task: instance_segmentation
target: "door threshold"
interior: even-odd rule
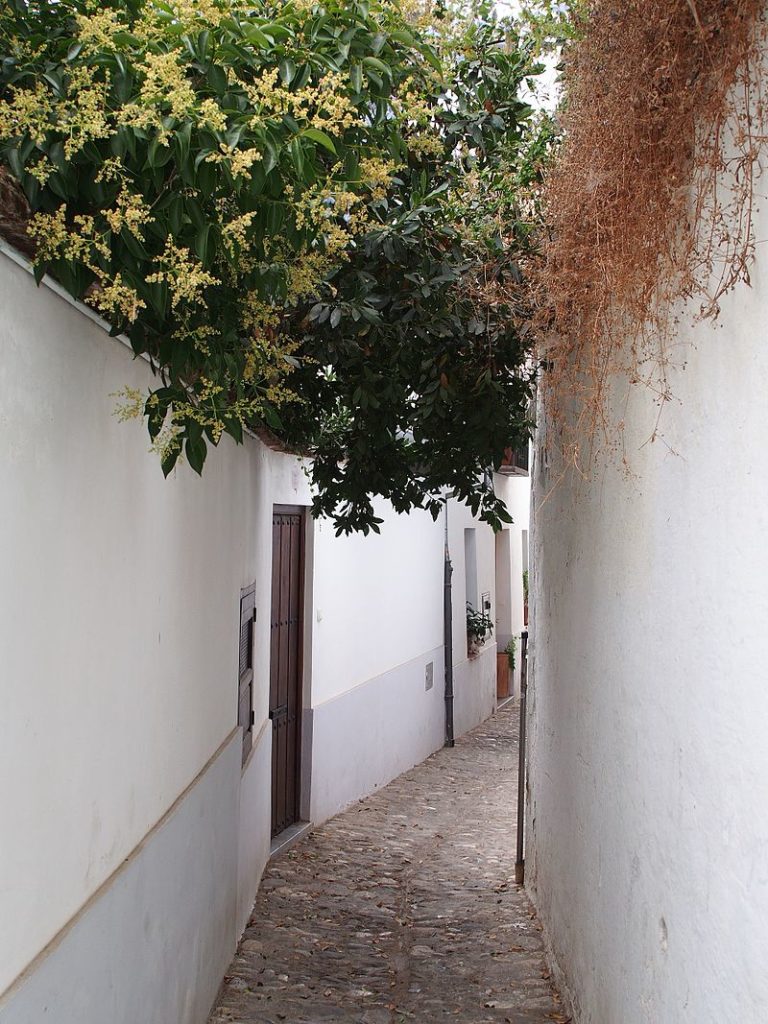
[[[271,842],[269,860],[285,852],[298,842],[302,838],[310,832],[312,826],[310,822],[300,821],[290,826],[274,837]]]

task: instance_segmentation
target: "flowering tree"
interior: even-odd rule
[[[159,380],[148,395],[126,392],[123,415],[143,413],[166,474],[182,453],[199,473],[208,448],[226,432],[239,441],[246,426],[265,426],[296,448],[312,454],[317,510],[334,516],[340,529],[377,528],[369,496],[384,494],[399,508],[427,507],[436,514],[441,490],[448,485],[494,523],[505,514],[481,476],[528,427],[521,277],[530,239],[525,197],[536,174],[536,138],[517,90],[534,69],[526,50],[481,6],[466,17],[413,18],[394,0],[292,0],[286,4],[264,0],[9,0],[0,15],[0,158],[24,191],[37,280],[50,273],[128,336],[135,351],[149,356]]]

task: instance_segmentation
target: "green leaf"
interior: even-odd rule
[[[185,446],[185,454],[191,468],[200,476],[207,456],[207,445],[205,440],[202,436],[194,439],[188,435]]]
[[[274,22],[261,25],[261,30],[265,36],[269,37],[274,41],[279,41],[291,38],[294,34],[285,26]]]
[[[267,35],[257,27],[251,24],[247,24],[244,28],[244,34],[248,41],[256,45],[264,50],[272,49],[273,43]]]
[[[186,212],[195,228],[199,230],[208,222],[198,200],[192,196],[186,196],[183,201]]]
[[[170,198],[167,208],[168,221],[172,234],[177,237],[180,235],[184,221],[184,202],[182,198],[179,194],[173,194]]]
[[[174,445],[166,450],[161,460],[161,467],[163,473],[166,479],[176,464],[180,453],[180,448]]]
[[[180,166],[186,164],[190,153],[192,126],[191,122],[187,122],[175,133],[174,140],[177,156],[177,162]]]
[[[296,64],[289,58],[284,58],[279,63],[278,67],[280,77],[284,85],[290,85],[296,74]]]
[[[383,77],[391,80],[392,76],[391,68],[381,60],[375,57],[364,57],[362,63],[370,78],[371,68]]]
[[[289,148],[294,167],[299,178],[303,178],[305,166],[305,160],[300,138],[295,136],[291,142]]]
[[[307,138],[318,143],[334,155],[337,153],[336,148],[331,138],[324,132],[315,128],[308,128],[302,133],[302,137]]]
[[[390,38],[405,45],[412,48],[415,44],[415,39],[412,33],[404,29],[390,31]]]
[[[25,169],[20,154],[19,149],[14,147],[9,149],[6,154],[6,159],[11,170],[16,178],[20,180],[25,176]]]
[[[265,405],[264,410],[264,418],[268,426],[277,431],[282,431],[284,427],[282,420],[274,407],[270,405]]]
[[[220,96],[226,92],[228,87],[226,72],[224,68],[217,64],[213,64],[208,67],[206,74],[207,79],[210,86],[213,91]]]
[[[201,227],[196,234],[194,248],[202,264],[206,267],[210,265],[212,253],[211,248],[212,244],[211,235],[213,225],[209,222]]]

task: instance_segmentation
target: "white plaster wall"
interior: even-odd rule
[[[515,664],[510,692],[519,695],[520,687],[521,644],[520,635],[525,628],[523,610],[524,605],[522,579],[524,566],[523,557],[524,535],[528,535],[530,524],[531,489],[531,477],[522,475],[506,476],[498,474],[494,477],[496,493],[504,500],[514,522],[504,528],[509,537],[509,563],[510,595],[509,608],[496,608],[496,634],[498,650],[503,651],[510,636],[514,635],[517,640]]]
[[[313,822],[323,821],[420,762],[444,744],[445,732],[444,671],[443,650],[440,646],[318,706],[313,712],[313,752],[311,817]],[[426,690],[426,669],[431,663],[433,686]]]
[[[522,475],[504,476],[497,474],[494,479],[496,492],[504,501],[513,521],[508,527],[510,538],[510,555],[511,597],[510,620],[512,632],[519,636],[520,632],[524,629],[522,576],[523,570],[523,533],[529,531],[531,498],[531,477]]]
[[[251,753],[243,769],[239,793],[238,816],[238,848],[236,934],[241,935],[248,923],[258,886],[270,853],[271,827],[271,772],[272,738],[271,721],[265,720],[254,737]]]
[[[205,769],[154,830],[17,984],[0,1001],[0,1020],[5,1024],[143,1024],[200,1024],[205,1021],[235,947],[238,799],[241,750],[240,734],[236,729]]]
[[[384,519],[380,534],[336,537],[330,521],[316,521],[314,531],[314,599],[312,667],[314,707],[412,660],[442,644],[443,625],[442,616],[444,524],[419,511],[400,517],[382,500],[376,504],[377,515]]]
[[[468,657],[466,626],[466,602],[467,598],[464,538],[464,530],[474,528],[476,532],[477,587],[478,601],[483,593],[490,593],[492,604],[490,616],[495,619],[495,535],[491,528],[475,520],[467,507],[451,500],[448,507],[448,538],[453,569],[452,582],[453,655],[455,703],[454,708],[454,732],[457,737],[477,725],[491,714],[495,706],[496,694],[496,639],[494,633],[479,655],[473,658]]]
[[[312,631],[311,727],[312,733],[311,820],[321,822],[424,759],[443,743],[445,732],[442,599],[443,585],[444,524],[419,511],[407,516],[396,515],[387,502],[377,501],[376,512],[383,520],[380,534],[336,537],[330,521],[315,522],[313,534],[313,593],[308,622]],[[430,691],[425,688],[426,665],[432,662],[433,682]]]
[[[258,577],[256,734],[267,717],[271,501],[307,501],[306,483],[295,461],[276,455],[251,438],[241,449],[225,441],[209,458],[202,481],[183,466],[165,481],[141,423],[120,424],[114,415],[114,393],[126,385],[145,387],[150,369],[89,317],[46,287],[37,289],[28,273],[4,255],[0,256],[0,556],[4,584],[0,589],[0,701],[4,710],[0,721],[0,919],[14,926],[0,929],[0,993],[5,989],[137,846],[194,778],[236,724],[239,590]],[[238,921],[247,913],[264,860],[263,842],[243,848]],[[241,801],[239,819],[249,835],[262,827],[263,813],[259,796]]]
[[[424,512],[398,517],[384,501],[376,504],[377,514],[384,520],[380,535],[336,537],[329,522],[314,524],[314,570],[312,627],[312,745],[311,820],[320,822],[427,757],[445,741],[443,622],[445,515],[435,522]],[[451,500],[448,507],[449,543],[454,566],[453,589],[455,732],[458,736],[491,715],[495,705],[495,643],[489,643],[479,658],[467,658],[465,609],[464,528],[476,528],[478,591],[495,594],[495,541],[492,529],[474,520],[467,508]],[[433,686],[425,690],[426,664],[433,664]]]
[[[636,393],[624,413],[633,479],[610,467],[579,489],[560,483],[536,515],[534,550],[534,650],[530,711],[528,879],[581,1024],[677,1024],[722,1021],[760,1024],[768,1019],[768,740],[768,403],[768,259],[762,242],[751,283],[725,299],[719,328],[703,325],[683,336],[696,345],[684,350],[688,365],[670,376],[675,399],[662,414],[663,441],[647,444],[658,411],[648,394]],[[543,477],[540,459],[536,479],[539,497],[548,493],[556,468]],[[754,234],[768,238],[768,219],[762,211]]]
[[[0,990],[15,1000],[19,975],[51,940],[60,944],[75,919],[81,938],[58,963],[76,979],[83,966],[70,958],[101,940],[123,986],[137,967],[103,931],[103,905],[114,908],[124,882],[120,867],[146,843],[152,867],[133,900],[128,932],[140,920],[172,944],[174,922],[158,921],[170,909],[141,902],[163,876],[163,856],[154,852],[159,823],[236,725],[239,589],[256,581],[254,749],[243,773],[226,780],[236,793],[236,810],[226,818],[235,846],[234,860],[209,873],[189,912],[195,916],[217,889],[229,907],[228,934],[235,936],[246,922],[268,852],[271,731],[268,720],[272,505],[309,505],[309,489],[299,462],[249,439],[241,449],[225,440],[209,457],[202,480],[182,466],[165,481],[141,423],[120,424],[114,415],[116,391],[147,386],[150,369],[91,316],[48,287],[37,289],[27,271],[3,253],[0,257],[0,473],[0,557],[6,585],[0,588],[0,697],[7,712],[0,719],[0,880],[0,919],[15,925],[0,931]],[[315,721],[314,805],[320,818],[385,782],[432,752],[443,740],[442,614],[444,525],[420,514],[400,518],[384,508],[384,537],[336,539],[329,524],[307,523],[307,577],[304,674],[306,704]],[[488,714],[483,658],[456,673],[460,732]],[[177,996],[192,957],[218,958],[205,946],[166,948],[159,958],[179,969],[166,975]],[[479,589],[493,591],[493,535],[478,525]],[[466,663],[463,584],[455,597],[455,648]],[[458,510],[452,541],[455,551],[470,516]],[[199,996],[185,995],[191,1021],[200,1015]],[[424,671],[433,662],[433,688],[426,691]],[[81,988],[78,1006],[91,1005],[88,988]],[[201,841],[191,824],[187,847]]]
[[[454,733],[457,738],[485,720],[493,713],[496,705],[496,661],[497,645],[493,642],[488,642],[475,658],[466,658],[454,666]]]

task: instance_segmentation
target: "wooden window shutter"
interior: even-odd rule
[[[252,746],[253,734],[253,677],[253,647],[255,612],[255,583],[241,591],[240,608],[238,710],[238,724],[243,730],[243,740],[242,761],[244,765]]]

